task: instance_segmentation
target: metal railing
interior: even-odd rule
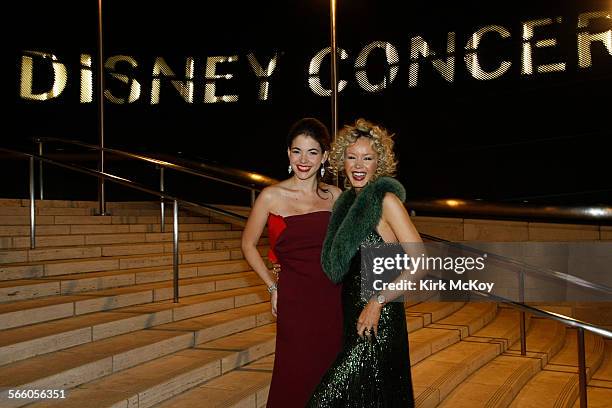
[[[44,142],[51,142],[67,144],[82,147],[93,150],[100,151],[143,162],[154,164],[159,171],[160,188],[160,192],[166,192],[165,173],[165,169],[169,169],[182,173],[222,183],[250,191],[250,197],[251,205],[253,205],[257,193],[261,191],[265,186],[275,184],[276,180],[260,174],[224,168],[218,166],[200,165],[205,168],[201,170],[149,156],[138,154],[116,149],[106,148],[78,141],[51,137],[40,137],[34,139],[38,146],[39,157],[42,156]],[[164,232],[165,204],[163,198],[160,201],[161,232]],[[99,194],[99,199],[100,215],[106,214],[106,202],[104,194]],[[41,161],[39,167],[40,199],[43,199],[43,187],[44,182],[42,166]],[[212,175],[213,172],[220,175]]]
[[[612,206],[578,206],[540,205],[524,203],[506,203],[454,198],[435,198],[433,199],[408,199],[405,206],[411,211],[411,215],[426,215],[460,217],[470,217],[492,219],[536,220],[551,222],[571,222],[612,225]],[[160,175],[160,186],[164,185],[164,169],[168,168],[185,174],[189,174],[230,185],[250,191],[251,199],[251,205],[255,200],[256,194],[265,187],[278,183],[276,179],[260,174],[226,167],[216,166],[193,162],[186,166],[157,158],[128,152],[116,149],[102,148],[105,152],[128,158],[151,163],[159,167]],[[43,156],[43,143],[48,142],[69,144],[99,151],[99,146],[78,141],[53,137],[39,137],[34,139],[38,146],[38,155]],[[42,162],[39,167],[41,190],[40,199],[43,199],[42,190],[43,181]]]
[[[571,317],[530,306],[524,303],[524,295],[525,273],[523,268],[519,275],[519,302],[514,301],[498,296],[472,289],[470,292],[495,301],[504,303],[520,311],[519,322],[521,355],[525,356],[527,352],[526,317],[526,313],[548,318],[577,329],[577,342],[580,408],[587,408],[587,373],[585,349],[585,330],[606,338],[612,339],[612,331]],[[499,255],[487,252],[486,256],[509,263],[514,266],[526,267],[541,275],[554,279],[562,280],[584,288],[606,293],[612,297],[612,288],[592,282],[561,272],[533,266]],[[428,240],[447,244],[461,249],[465,249],[481,255],[486,253],[479,249],[470,247],[464,244],[450,241],[430,235],[421,233],[421,237]]]
[[[34,249],[36,245],[35,202],[35,165],[34,161],[44,162],[59,167],[91,176],[108,181],[136,190],[156,196],[163,200],[173,201],[173,294],[174,302],[177,303],[179,299],[179,210],[179,204],[186,205],[197,209],[201,209],[223,216],[232,218],[241,222],[246,222],[247,217],[219,208],[205,204],[179,198],[161,191],[152,190],[147,187],[127,179],[110,174],[76,165],[63,163],[38,155],[0,147],[0,151],[8,153],[20,157],[29,159],[29,187],[30,209],[30,238],[31,248]],[[164,221],[162,218],[162,226]]]
[[[534,220],[560,222],[572,222],[606,224],[612,224],[612,206],[573,206],[551,205],[540,205],[524,203],[512,203],[490,202],[477,200],[444,198],[446,199],[437,199],[407,200],[406,206],[417,214],[425,215],[429,214],[444,215],[454,217],[460,216],[467,217],[498,219]]]

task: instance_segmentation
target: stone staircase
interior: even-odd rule
[[[96,202],[37,201],[37,249],[29,249],[28,200],[0,200],[0,407],[6,407],[260,407],[265,406],[274,359],[275,327],[265,287],[241,256],[240,228],[216,217],[182,213],[180,227],[180,303],[172,302],[172,224],[161,234],[157,203],[109,203],[110,217],[94,217]],[[508,407],[571,407],[576,403],[577,389],[575,332],[551,320],[528,318],[527,357],[520,356],[518,311],[495,303],[425,302],[406,305],[415,395],[418,407]],[[612,399],[612,343],[587,334],[587,364],[589,368],[589,407],[610,406]],[[65,399],[8,399],[10,390],[64,390]],[[267,241],[264,236],[260,249],[265,254]]]

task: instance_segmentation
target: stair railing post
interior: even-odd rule
[[[43,163],[42,160],[39,160],[39,198],[40,200],[44,200],[44,192],[43,187],[44,189],[43,167]],[[43,142],[40,140],[37,141],[38,145],[38,155],[41,156],[43,155]]]
[[[584,330],[582,327],[578,327],[577,332],[578,350],[579,372],[579,388],[580,408],[587,408],[587,383],[585,349],[585,345]]]
[[[35,249],[35,232],[36,228],[35,221],[35,188],[34,177],[35,179],[34,171],[35,167],[34,162],[34,157],[30,155],[29,162],[29,187],[30,209],[30,239],[31,249]]]
[[[98,0],[98,68],[97,73],[98,77],[97,86],[98,108],[98,128],[99,140],[98,167],[100,172],[105,173],[105,139],[104,116],[104,97],[105,81],[104,82],[103,38],[102,0]],[[106,198],[105,179],[99,176],[98,183],[99,216],[107,216],[106,207]]]
[[[173,216],[173,283],[174,299],[174,303],[178,303],[179,299],[179,246],[179,233],[178,229],[179,225],[178,218],[178,201],[174,199]]]
[[[163,234],[165,231],[165,205],[164,198],[160,196],[160,219],[161,219],[160,230]],[[164,169],[165,168],[161,166],[159,167],[160,171],[160,190],[162,193],[165,192]]]
[[[524,311],[520,311],[520,328],[521,350],[521,355],[526,356],[526,315]],[[524,292],[525,278],[523,269],[521,269],[519,276],[519,299],[521,304],[523,304],[525,295]]]

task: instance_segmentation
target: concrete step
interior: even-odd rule
[[[594,373],[589,384],[593,386],[598,386],[604,388],[612,388],[612,340],[606,338],[604,348],[604,358],[600,366]]]
[[[43,214],[47,212],[51,215],[58,215],[57,211],[62,211],[64,215],[95,215],[99,213],[99,205],[97,201],[41,200],[36,199],[35,202],[35,211]],[[123,215],[147,215],[160,216],[160,202],[151,200],[153,201],[106,202],[106,207],[107,213],[114,216]],[[0,215],[29,215],[30,199],[0,199]],[[189,207],[179,208],[179,215],[192,215],[194,214]],[[166,216],[171,216],[172,204],[166,202]]]
[[[520,355],[520,344],[514,344],[509,351],[491,361],[471,375],[456,388],[441,402],[440,407],[470,407],[475,406],[498,407],[507,407],[526,383],[546,365],[547,361],[555,355],[563,345],[565,336],[565,327],[559,323],[549,319],[535,319],[531,321],[530,328],[526,339],[529,346],[525,356]]]
[[[527,332],[526,345],[527,356],[534,358],[539,358],[541,361],[541,368],[544,368],[551,358],[555,356],[565,344],[566,332],[566,327],[562,324],[550,319],[535,317],[531,316],[530,320],[529,331]],[[510,356],[520,356],[521,345],[520,340],[516,342],[504,353]]]
[[[96,215],[97,209],[91,208],[72,208],[66,207],[62,208],[48,207],[35,207],[35,215],[52,215],[89,216]],[[3,206],[5,207],[0,206],[0,216],[29,216],[30,212],[29,204],[28,206]],[[156,215],[154,214],[146,214],[149,215]],[[158,210],[157,214],[159,214]]]
[[[477,323],[478,318],[470,319],[475,332],[470,329],[461,327],[459,317],[454,317],[459,313],[468,315],[469,310],[464,307],[456,313],[443,320],[456,323],[455,327],[462,335],[462,340],[443,349],[412,366],[412,373],[416,404],[419,407],[436,407],[460,384],[473,373],[506,350],[508,344],[512,344],[518,336],[518,312],[500,307],[498,313],[490,323]],[[483,305],[483,303],[472,303],[468,305]],[[493,308],[498,309],[497,305],[492,302]],[[475,329],[481,325],[485,326],[480,329]],[[506,328],[510,323],[511,329]],[[436,322],[430,326],[436,326]],[[517,332],[516,336],[513,332]]]
[[[36,240],[36,248],[67,246],[98,245],[150,243],[161,242],[172,242],[173,238],[172,232],[166,232],[162,233],[124,233],[120,234],[64,235],[60,235],[38,236]],[[211,231],[179,232],[179,242],[210,239],[217,240],[227,240],[240,239],[242,231],[236,230],[222,230],[216,231]],[[19,237],[0,237],[0,249],[30,249],[30,240],[29,236],[21,236]]]
[[[265,406],[269,386],[271,378],[272,360],[271,356],[267,362],[267,375],[251,383],[248,376],[243,378],[240,369],[236,370],[185,393],[175,397],[159,405],[159,407],[182,406],[180,407],[199,406],[206,400],[206,407],[255,406]],[[420,343],[424,344],[429,340],[431,344],[428,349],[436,351],[446,346],[445,342],[450,343],[458,340],[462,331],[454,328],[435,329],[419,328],[424,320],[430,325],[432,317],[439,320],[446,317],[462,307],[463,303],[424,303],[407,307],[407,319],[417,325],[409,329],[410,333],[411,361],[415,350],[419,354]],[[461,318],[454,320],[458,325],[463,319],[469,326],[475,320],[484,320],[473,315],[480,313],[486,315],[497,307],[481,304],[479,308],[471,308],[471,313],[464,311]],[[260,372],[264,367],[259,366],[256,372]]]
[[[113,216],[79,215],[37,215],[35,218],[36,225],[113,225],[136,224],[160,224],[161,220],[160,216],[135,216],[131,215]],[[0,215],[0,225],[13,225],[30,226],[30,219],[29,215]],[[209,223],[210,217],[179,216],[179,224],[186,224]],[[173,222],[172,217],[166,217],[166,225],[172,225]],[[61,212],[57,210],[53,212]]]
[[[176,396],[160,404],[153,406],[157,408],[199,408],[203,406],[201,402],[206,401],[206,408],[261,408],[266,406],[274,361],[273,355],[261,359],[205,383],[191,390]]]
[[[612,401],[612,388],[588,386],[587,389],[587,399],[589,408],[610,408],[610,401]],[[573,408],[580,408],[580,401],[578,397],[575,403],[574,402]]]
[[[109,310],[135,305],[144,305],[136,311],[147,311],[151,302],[172,298],[172,289],[169,283],[155,283],[85,293],[78,295],[59,296],[42,299],[20,301],[0,305],[0,330],[12,328],[69,317]],[[198,310],[202,309],[206,310],[211,305],[218,305],[220,310],[261,302],[269,300],[269,295],[264,285],[214,292],[215,282],[209,282],[197,280],[191,286],[184,281],[180,282],[179,294],[192,294],[180,298],[180,304],[184,306],[183,315],[189,315],[184,318],[200,314]],[[192,292],[199,293],[205,293],[196,295]]]
[[[244,313],[240,317],[230,316],[231,314],[238,315],[241,309],[235,309],[200,317],[160,325],[155,328],[164,331],[190,331],[194,333],[194,344],[203,343],[195,349],[204,349],[208,351],[235,351],[239,352],[221,358],[220,373],[230,375],[236,372],[236,367],[257,358],[272,352],[274,345],[274,333],[268,335],[267,341],[259,341],[253,346],[248,346],[252,341],[253,331],[248,331],[228,336],[227,331],[245,330],[245,325],[257,325],[271,321],[271,316],[269,312],[269,303],[247,307],[260,309],[257,321],[253,322],[252,318]],[[110,406],[119,402],[116,397],[93,398],[99,394],[92,394],[92,390],[100,394],[104,389],[113,388],[109,384],[118,384],[123,373],[118,373],[92,383],[86,384],[72,391],[68,400],[63,400],[61,405],[78,406],[88,399],[103,400],[104,404],[94,406]],[[449,305],[431,304],[419,306],[425,315],[425,310],[429,309],[429,316],[433,310],[443,316],[440,310],[444,309],[451,313],[462,305],[461,304]],[[269,375],[261,384],[262,391],[260,395],[264,402],[270,379]],[[166,397],[159,395],[152,399],[156,401],[162,400],[184,390],[186,386],[182,386],[175,392],[165,392]],[[134,399],[137,393],[132,391],[130,395],[121,394],[121,400]],[[139,407],[149,406],[150,399],[142,400],[138,399]],[[53,406],[53,403],[46,402],[35,405],[36,407]],[[121,388],[134,383],[123,378]],[[215,383],[207,384],[205,393],[210,393],[210,387],[216,387]],[[151,390],[137,395],[152,395]],[[213,400],[207,397],[207,406]],[[274,329],[274,325],[269,325],[268,330]],[[168,375],[156,377],[168,379]],[[244,382],[240,388],[244,392]],[[211,341],[211,336],[218,339]],[[191,386],[198,384],[195,380]],[[425,329],[415,331],[419,333]],[[154,364],[154,362],[141,365]]]
[[[430,324],[434,321],[436,321],[448,316],[455,312],[464,306],[464,302],[424,302],[414,304],[406,303],[406,312],[408,332],[411,333]]]
[[[487,364],[469,377],[447,397],[438,407],[445,408],[455,407],[464,408],[477,406],[488,407],[507,407],[520,390],[540,369],[540,362],[536,359],[515,356],[513,357],[502,355]]]
[[[169,281],[173,279],[173,266],[162,266],[160,267],[138,268],[78,274],[59,275],[47,278],[27,279],[7,281],[0,281],[0,303],[22,300],[33,299],[61,294],[64,295],[90,291],[108,289],[146,283]],[[195,278],[197,277],[250,271],[250,267],[245,260],[230,260],[226,261],[208,262],[179,265],[179,279]]]
[[[68,200],[35,200],[36,207],[65,208],[87,208],[98,209],[99,205],[98,201]],[[107,210],[120,208],[125,209],[152,209],[159,208],[159,202],[151,200],[152,201],[132,201],[106,202]],[[0,198],[0,207],[30,207],[30,199],[8,199]]]
[[[39,225],[36,226],[36,237],[51,235],[62,235],[105,234],[144,233],[161,232],[161,227],[159,223],[147,223],[143,224],[99,224],[71,225],[67,224]],[[226,223],[203,223],[199,224],[179,224],[179,232],[232,230],[238,228]],[[10,225],[0,224],[0,236],[22,236],[29,237],[30,231],[29,225]],[[173,231],[173,224],[166,224],[166,232]]]
[[[427,327],[433,329],[459,330],[460,338],[465,338],[474,333],[496,318],[497,304],[492,302],[479,302],[481,303],[472,302],[465,305],[449,316],[434,321]]]
[[[559,407],[572,407],[578,397],[578,363],[576,330],[567,328],[564,346],[550,361],[547,365],[526,384],[509,406],[513,408],[550,406]],[[587,373],[587,379],[591,378],[593,374],[600,366],[604,358],[604,339],[586,332],[585,337],[585,346]]]
[[[59,275],[106,271],[172,265],[174,255],[170,252],[161,254],[109,256],[102,256],[71,260],[63,260],[15,263],[0,265],[0,280],[11,280],[58,276]],[[240,248],[229,248],[227,249],[186,251],[179,254],[179,264],[185,264],[240,259],[244,258]],[[268,250],[268,246],[264,245],[257,248],[264,257]]]
[[[74,216],[98,216],[98,208],[74,207],[41,207],[38,200],[35,209],[35,215],[51,215]],[[133,208],[114,208],[108,216],[148,216],[161,217],[159,203],[156,208],[145,209]],[[15,206],[11,207],[7,206],[0,206],[0,216],[25,216],[29,217],[30,213],[29,203],[27,206]],[[166,211],[166,219],[172,219],[172,207],[167,204]],[[179,210],[179,216],[195,216],[192,212],[183,210]]]
[[[3,366],[3,375],[0,379],[0,400],[4,400],[7,407],[22,406],[31,401],[25,399],[7,399],[8,389],[59,389],[68,390],[77,386],[177,351],[193,347],[193,333],[187,332],[152,330],[142,330],[137,332],[118,336],[27,359]]]
[[[158,349],[164,347],[167,351],[171,348],[159,342],[157,350],[148,350],[151,357],[139,366],[121,364],[117,367],[113,366],[112,374],[85,384],[78,388],[70,390],[68,398],[62,401],[46,401],[33,405],[34,407],[53,406],[73,406],[110,407],[123,403],[128,403],[136,397],[137,407],[149,407],[186,389],[191,388],[211,378],[235,369],[259,358],[269,355],[274,352],[275,342],[275,325],[267,324],[200,345],[193,344],[171,353],[161,353]],[[98,342],[104,348],[112,341],[120,346],[124,346],[125,340],[119,337]],[[165,340],[165,334],[170,332],[157,330],[143,330],[139,334],[154,332],[164,333],[160,340]],[[112,356],[118,361],[127,353],[123,351]],[[144,350],[139,350],[139,360],[147,359]],[[190,331],[175,331],[176,335],[189,335]],[[106,396],[100,399],[94,397],[106,391]],[[179,371],[174,364],[175,361],[181,362]],[[187,356],[196,359],[187,364]],[[142,384],[134,380],[143,378]],[[202,370],[202,364],[208,368]],[[208,374],[202,377],[202,371]],[[166,357],[158,358],[161,354]],[[96,343],[87,346],[93,347]],[[109,388],[114,392],[108,392]]]
[[[20,249],[0,250],[0,264],[22,263],[68,259],[72,259],[126,255],[136,255],[173,252],[173,242],[160,241],[162,242],[141,242],[77,245],[66,246],[66,245],[33,249]],[[220,231],[215,233],[223,238],[216,239],[212,238],[197,238],[179,242],[179,251],[184,252],[188,251],[222,249],[235,249],[240,248],[240,238],[231,235],[238,235],[241,231]],[[261,243],[268,243],[267,238],[263,238]]]
[[[412,366],[447,347],[458,342],[468,334],[464,329],[476,331],[482,325],[488,324],[496,315],[492,312],[497,306],[492,303],[470,304],[455,303],[450,302],[443,308],[445,302],[436,303],[426,302],[407,308],[407,316],[412,313],[408,310],[430,311],[427,315],[435,320],[429,322],[426,326],[414,331],[409,331],[410,360]],[[454,323],[438,323],[444,321],[451,321]],[[447,310],[448,314],[442,314],[443,310]]]
[[[179,406],[191,406],[192,403],[201,405],[202,401],[206,401],[206,406],[216,407],[237,406],[265,406],[270,382],[273,360],[271,356],[267,362],[261,361],[257,367],[249,366],[259,374],[263,368],[267,370],[267,376],[259,377],[252,383],[249,377],[242,378],[241,369],[231,371],[217,380],[213,380],[193,390],[184,393],[160,405],[160,407]],[[424,344],[427,338],[434,344],[428,347],[430,351],[445,346],[444,342],[450,342],[459,336],[460,331],[454,330],[420,328],[424,322],[430,323],[433,315],[436,320],[448,316],[464,305],[460,303],[445,303],[426,303],[412,306],[407,308],[407,319],[415,324],[409,328],[411,332],[411,352],[420,348],[419,341]],[[246,366],[243,370],[249,370]],[[222,342],[223,338],[217,341]],[[218,387],[222,387],[223,391]]]
[[[181,304],[159,302],[156,309],[145,311],[132,311],[122,308],[107,312],[101,312],[5,330],[0,338],[0,365],[7,364],[98,340],[157,326],[165,330],[194,331],[196,344],[212,340],[265,324],[273,322],[269,303],[261,303],[218,311],[221,306],[228,306],[229,302],[221,303],[217,300],[213,303],[209,302],[209,308],[199,309],[202,315],[185,319],[185,314],[180,312]]]
[[[588,406],[595,408],[606,408],[610,406],[612,399],[612,340],[606,339],[604,349],[604,359],[599,368],[595,371],[588,384],[587,393]],[[579,408],[581,404],[578,397],[574,404],[573,408]]]

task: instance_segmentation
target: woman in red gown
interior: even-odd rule
[[[341,191],[336,187],[322,182],[330,144],[330,137],[325,125],[313,118],[305,118],[295,123],[290,130],[287,140],[290,178],[263,190],[253,206],[242,237],[242,247],[245,258],[266,284],[271,295],[272,314],[277,318],[276,352],[272,381],[268,397],[268,408],[303,408],[324,374],[336,357],[342,346],[342,320],[341,287],[332,283],[323,272],[321,265],[321,252],[332,208]],[[277,283],[274,275],[267,267],[256,247],[267,222],[271,248],[268,259],[280,265],[280,278]]]

